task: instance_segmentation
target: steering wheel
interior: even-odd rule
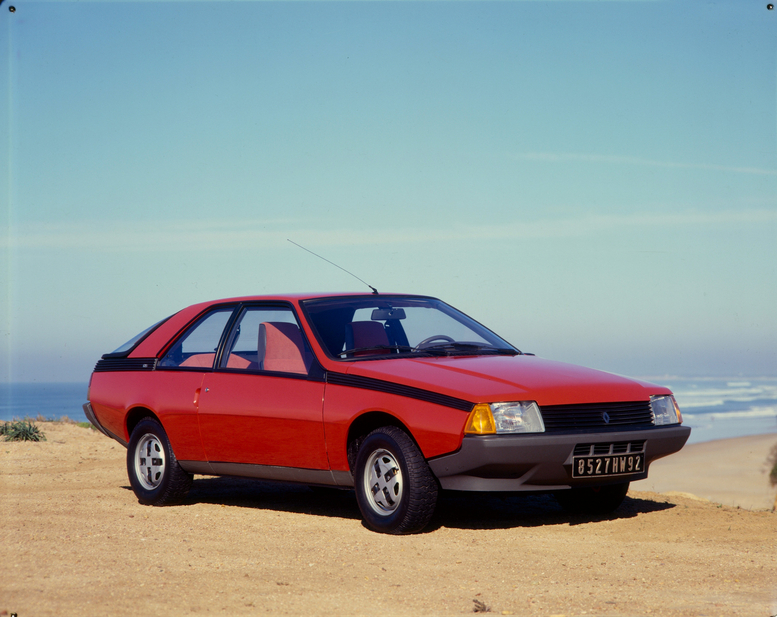
[[[424,339],[416,345],[413,349],[415,351],[422,350],[432,342],[435,341],[455,342],[454,339],[446,335],[434,335]]]

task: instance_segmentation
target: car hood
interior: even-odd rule
[[[346,373],[397,383],[440,393],[473,402],[488,402],[526,400],[535,400],[540,405],[578,404],[646,400],[653,394],[671,394],[667,388],[601,371],[526,355],[512,356],[481,356],[378,360],[352,363]]]

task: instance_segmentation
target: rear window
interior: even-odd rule
[[[168,316],[138,334],[126,342],[109,354],[104,354],[103,357],[120,357],[129,354],[137,345],[157,328],[169,319],[172,316]]]

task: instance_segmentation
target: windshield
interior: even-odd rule
[[[303,307],[319,341],[331,357],[342,360],[363,359],[383,359],[409,356],[519,354],[518,350],[486,328],[459,311],[437,299],[421,297],[372,295],[361,297],[334,298],[303,301]]]

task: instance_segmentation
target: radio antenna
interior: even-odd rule
[[[375,295],[379,294],[378,290],[370,285],[365,281],[359,277],[354,274],[331,261],[295,242],[287,238],[287,241],[321,259],[342,270],[358,280],[370,288]]]

